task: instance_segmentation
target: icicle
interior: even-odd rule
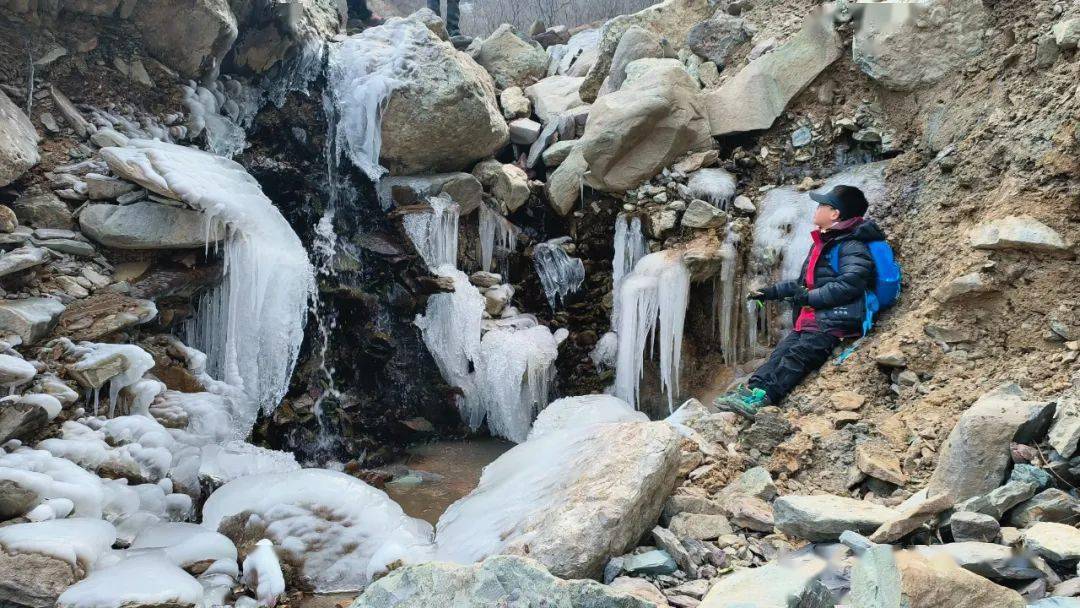
[[[570,241],[570,237],[562,237],[535,245],[533,255],[534,263],[547,299],[552,310],[564,304],[567,296],[580,288],[585,278],[584,263],[578,258],[571,258],[561,246]]]
[[[444,266],[456,267],[458,244],[458,226],[460,211],[458,205],[445,195],[441,195],[427,199],[432,211],[428,213],[408,213],[402,220],[405,231],[431,271]]]
[[[620,314],[616,378],[614,389],[616,395],[635,407],[639,406],[639,382],[643,374],[645,353],[647,342],[653,347],[659,346],[661,388],[667,397],[669,410],[673,410],[673,402],[679,391],[679,376],[681,368],[681,345],[690,284],[689,274],[679,251],[667,250],[645,256],[636,265],[633,272],[625,277],[621,286],[621,298],[623,309]],[[659,325],[659,343],[655,342],[656,326]]]
[[[617,330],[620,304],[620,286],[623,278],[632,271],[637,262],[644,256],[647,250],[647,242],[642,233],[641,219],[637,216],[630,218],[623,214],[616,216],[614,245],[613,272],[612,276],[613,286],[613,310],[611,320],[612,328]]]
[[[481,341],[479,379],[480,400],[486,413],[488,427],[492,434],[504,437],[516,442],[523,442],[528,435],[533,420],[540,409],[547,405],[549,389],[555,374],[554,363],[558,354],[556,339],[546,326],[538,326],[518,331],[503,329],[487,332]]]
[[[725,238],[720,250],[722,265],[720,273],[714,280],[719,282],[719,315],[720,341],[725,363],[731,365],[738,361],[738,350],[735,324],[738,318],[736,291],[737,249],[738,237],[729,224]]]
[[[478,215],[480,240],[481,260],[482,271],[491,271],[492,260],[498,250],[508,254],[516,249],[518,235],[521,230],[485,204],[481,204]]]

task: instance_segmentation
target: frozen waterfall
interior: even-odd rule
[[[666,250],[645,256],[636,265],[633,271],[623,279],[620,289],[621,308],[619,321],[616,375],[614,394],[634,407],[639,407],[639,383],[643,374],[646,349],[651,355],[659,346],[661,387],[667,398],[669,409],[673,409],[674,398],[679,392],[679,380],[683,329],[689,294],[690,276],[679,250]],[[659,325],[659,343],[657,339],[657,325]]]
[[[196,317],[188,324],[188,342],[208,355],[208,372],[232,385],[242,387],[253,403],[233,420],[233,434],[237,439],[248,435],[260,406],[267,412],[276,407],[286,390],[303,338],[309,299],[316,288],[307,252],[295,232],[252,177],[236,162],[195,149],[151,140],[132,140],[127,147],[102,148],[101,153],[113,172],[138,183],[160,195],[184,202],[208,216],[207,227],[220,222],[228,232],[224,248],[224,281],[201,297]]]

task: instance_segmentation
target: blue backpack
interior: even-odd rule
[[[884,239],[867,243],[873,261],[875,272],[874,288],[865,291],[865,316],[862,326],[863,337],[867,334],[873,325],[876,315],[881,311],[893,306],[898,299],[901,288],[901,269],[894,256],[891,246]],[[830,250],[830,265],[834,272],[839,275],[839,264],[840,244]]]

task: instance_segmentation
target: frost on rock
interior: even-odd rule
[[[430,270],[434,271],[443,266],[456,266],[458,247],[458,229],[460,213],[460,207],[447,196],[435,196],[428,199],[431,211],[406,214],[402,219],[404,230]]]
[[[245,559],[243,565],[243,577],[241,582],[255,592],[260,606],[274,606],[279,596],[285,592],[285,582],[279,561],[273,547],[273,543],[267,539],[262,539],[257,543],[255,548]]]
[[[68,588],[57,600],[57,608],[120,608],[126,606],[166,606],[181,607],[197,605],[203,599],[203,588],[196,579],[164,557],[154,554],[141,554],[124,559],[112,565],[96,570],[83,580]]]
[[[105,555],[110,552],[116,536],[116,529],[111,523],[98,519],[77,517],[68,519],[57,519],[49,521],[15,524],[0,528],[0,547],[9,553],[35,553],[56,558],[87,571]]]
[[[400,507],[384,493],[347,474],[321,469],[306,469],[294,472],[250,476],[235,480],[221,487],[210,496],[203,507],[203,526],[216,531],[226,518],[250,511],[246,525],[265,528],[263,535],[275,545],[284,560],[298,567],[300,575],[307,579],[317,592],[357,590],[368,584],[375,575],[397,560],[412,563],[424,561],[430,556],[431,526],[425,522],[406,516]]]
[[[528,440],[534,440],[546,435],[559,432],[563,430],[601,423],[628,422],[638,421],[645,422],[649,421],[648,416],[635,410],[623,400],[610,395],[585,395],[563,398],[552,402],[538,415],[528,436]]]
[[[777,282],[797,279],[812,244],[810,233],[816,228],[811,221],[817,204],[806,194],[791,185],[770,189],[759,204],[753,231],[750,259],[751,288],[758,288]],[[825,180],[824,184],[814,191],[823,193],[838,185],[856,186],[863,190],[872,210],[884,195],[884,170],[888,160],[851,167]],[[780,315],[781,327],[790,327],[789,315]],[[757,313],[751,305],[748,309],[753,317]],[[747,325],[756,329],[756,322]]]
[[[428,38],[428,30],[424,24],[415,20],[395,20],[378,27],[366,29],[361,35],[351,37],[341,44],[331,47],[327,76],[329,91],[340,117],[335,128],[338,149],[333,152],[336,157],[346,152],[353,164],[376,183],[387,171],[379,163],[382,140],[382,116],[391,95],[408,77],[410,49],[423,45]]]
[[[135,384],[141,380],[144,374],[154,367],[155,363],[153,357],[139,346],[127,344],[112,344],[83,342],[76,345],[66,338],[62,338],[59,342],[68,353],[77,355],[81,358],[71,369],[76,372],[84,372],[106,366],[111,360],[121,360],[123,370],[109,378],[109,416],[114,415],[120,391]],[[98,407],[98,396],[95,391],[94,412],[96,416]]]
[[[208,216],[208,226],[220,220],[229,231],[224,254],[224,282],[200,298],[197,316],[188,326],[189,343],[208,354],[208,372],[234,386],[242,387],[252,402],[229,425],[235,438],[244,438],[252,427],[259,406],[270,412],[285,393],[302,340],[309,298],[314,291],[313,269],[300,239],[251,176],[236,162],[194,149],[148,140],[132,140],[126,148],[102,148],[101,153],[113,172],[166,197],[181,200]]]
[[[570,237],[562,237],[538,244],[533,249],[534,264],[549,304],[554,309],[565,304],[566,298],[579,289],[584,281],[585,275],[584,265],[581,259],[570,257],[562,246],[570,241]]]
[[[709,202],[721,209],[727,209],[736,192],[736,179],[732,174],[722,168],[705,168],[692,173],[689,178],[687,184],[693,197]]]
[[[690,275],[679,251],[667,250],[645,256],[637,264],[632,272],[624,278],[620,287],[620,318],[617,330],[618,340],[616,376],[614,394],[634,407],[639,407],[639,383],[643,374],[645,356],[659,350],[661,387],[667,398],[669,409],[673,409],[673,400],[679,392],[679,377],[681,369],[681,350],[685,317],[689,297]]]
[[[521,230],[486,204],[481,204],[478,213],[481,261],[481,270],[486,271],[491,271],[493,259],[498,255],[502,259],[517,248],[517,237]]]

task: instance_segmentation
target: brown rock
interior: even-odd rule
[[[952,499],[947,495],[941,495],[930,498],[925,498],[908,502],[913,503],[908,506],[902,505],[895,517],[885,522],[869,536],[870,540],[876,543],[890,544],[897,541],[918,528],[925,522],[953,505]]]
[[[832,404],[834,409],[845,411],[852,411],[859,410],[865,404],[866,398],[858,393],[851,391],[840,391],[832,394]]]
[[[739,495],[732,498],[726,504],[730,522],[739,527],[762,532],[772,532],[774,525],[773,509],[769,504],[759,498]]]
[[[858,445],[856,449],[856,464],[859,469],[870,476],[899,486],[904,484],[907,480],[901,469],[899,458],[891,449],[881,443],[868,441]]]

